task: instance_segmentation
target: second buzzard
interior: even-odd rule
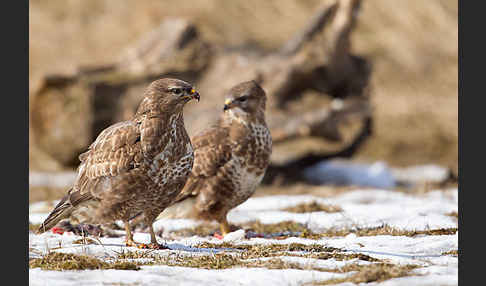
[[[255,191],[262,179],[269,163],[272,146],[272,139],[265,120],[266,93],[255,81],[241,83],[230,89],[224,107],[224,111],[220,118],[215,125],[206,129],[192,138],[194,146],[195,160],[191,174],[182,192],[178,195],[173,204],[162,213],[158,218],[176,218],[189,217],[206,220],[215,220],[219,222],[222,235],[226,235],[230,230],[227,220],[227,213],[233,208],[247,200]]]

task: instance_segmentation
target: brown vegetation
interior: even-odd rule
[[[98,269],[109,269],[132,270],[139,270],[140,268],[135,264],[130,262],[118,261],[112,263],[108,263],[94,257],[83,255],[69,254],[56,252],[52,252],[41,258],[30,259],[29,263],[29,267],[32,268],[40,267],[41,269],[48,270],[75,270]]]
[[[320,212],[322,212],[321,211],[329,213],[340,212],[343,210],[338,206],[324,204],[320,204],[314,201],[312,202],[308,203],[304,203],[294,206],[283,209],[281,210],[290,212],[299,213]]]
[[[263,224],[257,220],[237,226],[233,225],[231,229],[235,230],[240,228],[262,234],[271,234],[288,232],[288,234],[283,234],[283,236],[297,236],[310,239],[319,239],[329,237],[345,236],[350,234],[354,234],[357,236],[375,236],[380,235],[403,236],[413,237],[419,235],[454,235],[458,230],[458,228],[445,228],[422,230],[407,230],[391,227],[385,224],[381,226],[363,228],[359,227],[351,228],[333,229],[335,228],[328,229],[318,232],[311,231],[309,228],[302,224],[291,221],[286,221],[273,224]],[[171,233],[176,236],[191,236],[196,235],[204,237],[213,235],[217,229],[217,225],[206,224],[202,224],[193,228],[177,230]]]

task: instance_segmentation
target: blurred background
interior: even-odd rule
[[[271,169],[257,194],[314,192],[320,194],[351,186],[421,190],[446,184],[457,184],[458,158],[458,2],[453,0],[366,1],[268,0],[227,1],[223,0],[194,1],[36,0],[29,0],[29,100],[30,122],[29,135],[30,201],[59,199],[73,179],[79,156],[103,129],[117,121],[129,118],[140,101],[143,90],[152,80],[166,76],[177,77],[195,84],[202,96],[201,102],[185,110],[186,128],[192,136],[221,112],[225,91],[238,82],[254,79],[259,80],[269,96],[267,117],[275,142]]]

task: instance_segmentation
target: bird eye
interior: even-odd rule
[[[245,102],[247,99],[247,97],[245,96],[243,97],[241,97],[237,99],[241,102]]]
[[[171,91],[173,93],[176,95],[180,95],[182,93],[182,89],[180,88],[172,88]]]

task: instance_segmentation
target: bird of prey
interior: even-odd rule
[[[230,230],[226,217],[228,212],[252,196],[263,177],[269,162],[272,146],[271,134],[266,124],[265,117],[266,93],[254,80],[238,84],[229,90],[227,99],[225,101],[223,113],[215,124],[199,133],[191,139],[193,143],[195,156],[194,165],[189,178],[182,192],[178,195],[173,204],[162,213],[158,218],[194,218],[208,221],[213,220],[219,222],[222,236],[226,235]]]
[[[143,99],[132,120],[116,123],[103,130],[87,150],[79,156],[80,162],[77,177],[72,187],[56,206],[40,227],[38,232],[47,231],[63,219],[68,218],[78,222],[104,225],[112,223],[116,220],[121,220],[125,223],[126,237],[126,245],[144,248],[163,248],[157,242],[152,224],[157,217],[181,191],[192,169],[194,157],[192,144],[184,126],[183,107],[192,99],[200,99],[199,93],[188,83],[177,79],[164,78],[152,82],[145,91]],[[149,227],[151,238],[151,244],[135,243],[130,229],[129,220],[141,213],[144,213],[144,221]]]

